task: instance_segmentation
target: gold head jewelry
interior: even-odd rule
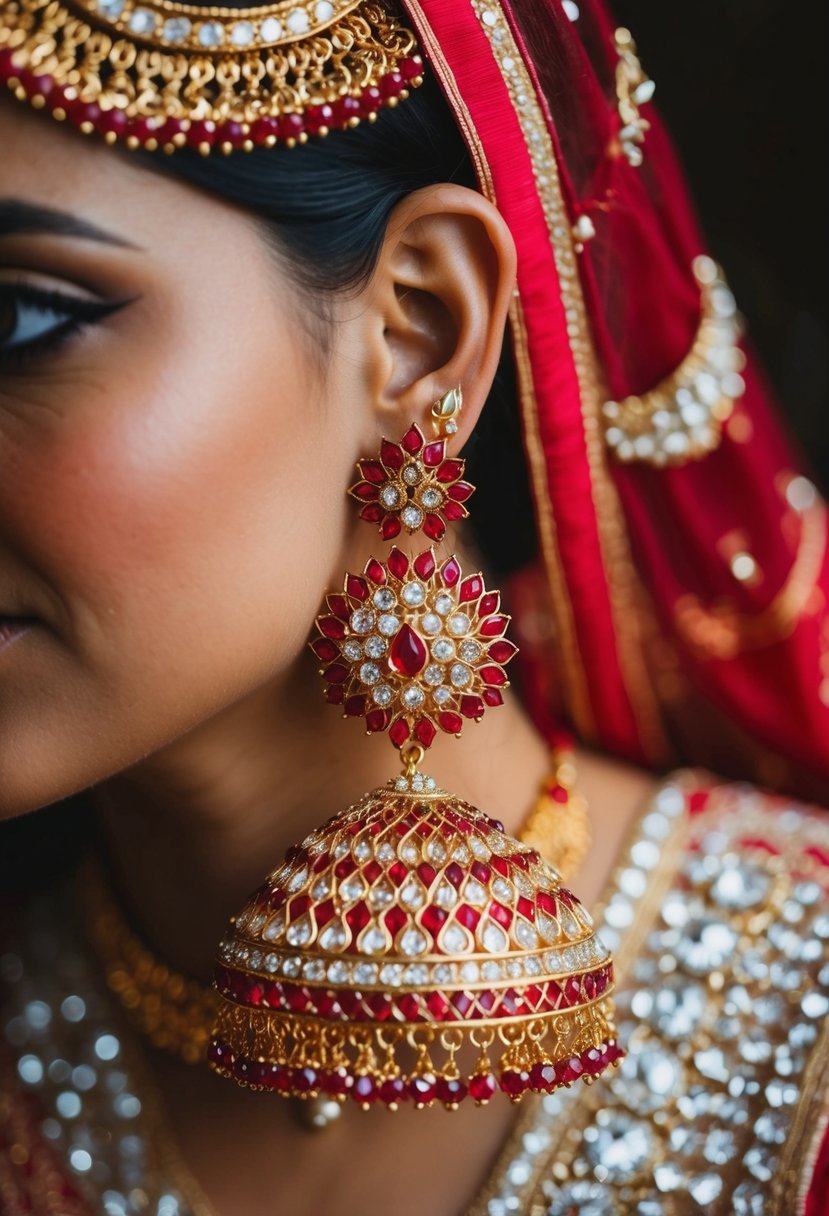
[[[174,151],[188,146],[204,154],[303,143],[311,136],[373,120],[382,106],[394,106],[422,81],[423,64],[414,35],[397,14],[372,0],[290,0],[248,8],[207,7],[164,0],[11,0],[0,8],[0,80],[19,98],[88,134],[95,133],[133,149]]]

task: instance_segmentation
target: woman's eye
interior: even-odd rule
[[[36,353],[49,354],[86,326],[100,320],[125,306],[129,301],[109,302],[85,300],[56,292],[21,286],[0,285],[0,366],[13,365]]]

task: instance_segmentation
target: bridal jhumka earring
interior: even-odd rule
[[[342,590],[327,595],[311,646],[320,663],[326,698],[347,717],[362,718],[369,734],[387,733],[400,755],[403,770],[293,846],[232,923],[219,952],[216,975],[219,1009],[208,1055],[213,1068],[243,1085],[292,1097],[354,1099],[359,1104],[456,1106],[468,1096],[481,1105],[500,1090],[512,1098],[594,1078],[622,1056],[613,1025],[611,960],[581,905],[537,851],[506,834],[501,824],[439,787],[419,766],[439,730],[460,737],[466,723],[500,704],[515,646],[504,637],[509,619],[479,573],[464,575],[455,555],[440,560],[431,546],[411,556],[394,546],[384,561],[372,556],[361,574],[347,573]],[[448,438],[456,432],[461,390],[454,390],[433,407],[434,440],[413,423],[398,444],[383,440],[378,458],[359,460],[360,479],[349,491],[386,540],[422,529],[435,542],[443,538],[447,522],[462,519],[473,487],[463,479],[464,460],[447,456]]]

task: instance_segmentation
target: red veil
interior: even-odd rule
[[[541,545],[539,568],[517,578],[514,588],[530,701],[542,726],[565,716],[582,739],[634,760],[659,766],[679,759],[813,795],[829,789],[829,626],[826,613],[826,510],[770,408],[761,375],[747,359],[744,391],[713,451],[672,468],[617,461],[605,444],[602,405],[652,389],[688,359],[701,325],[701,293],[691,264],[705,249],[671,145],[648,104],[642,110],[650,124],[635,165],[623,154],[613,26],[600,0],[536,0],[513,7],[508,0],[406,0],[405,6],[468,144],[481,186],[507,220],[518,246],[518,287],[510,317],[524,433]]]

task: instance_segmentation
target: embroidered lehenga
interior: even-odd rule
[[[539,559],[512,579],[510,602],[522,647],[523,689],[539,728],[552,737],[564,719],[585,742],[661,772],[686,763],[660,784],[637,821],[595,915],[601,939],[615,952],[619,1038],[628,1054],[618,1067],[584,1087],[576,1067],[549,1094],[525,1096],[512,1133],[471,1211],[476,1216],[539,1215],[829,1212],[829,1165],[825,1151],[829,990],[829,824],[816,806],[826,788],[829,705],[821,662],[829,643],[825,508],[771,414],[722,272],[705,253],[670,146],[650,107],[651,89],[627,31],[615,31],[602,6],[409,0],[404,9],[466,141],[481,189],[507,219],[518,249],[518,280],[510,317],[527,471],[536,510]],[[170,1144],[137,1041],[107,989],[88,943],[71,875],[65,885],[28,901],[6,946],[0,1188],[5,1212],[196,1214],[210,1209]],[[0,14],[0,72],[21,99],[39,96],[38,64],[20,62],[34,0]],[[98,5],[98,20],[117,22],[152,10]],[[68,119],[95,132],[95,113],[69,110]]]

